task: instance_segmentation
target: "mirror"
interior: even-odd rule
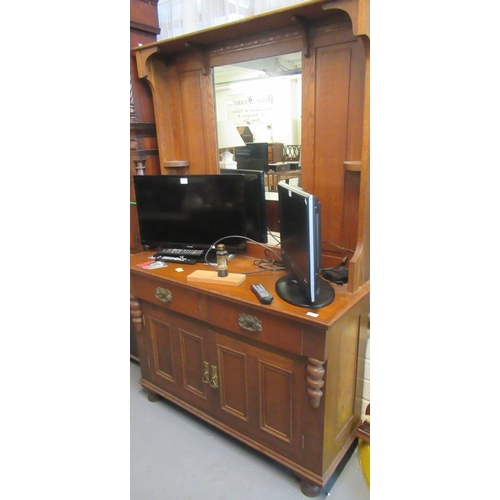
[[[291,183],[300,184],[299,166],[301,139],[302,81],[302,52],[298,52],[279,56],[253,60],[213,68],[216,121],[229,121],[234,124],[245,143],[268,143],[270,172],[283,172],[280,176],[286,176],[285,171],[293,169],[295,175],[289,174]],[[267,185],[269,191],[273,191],[273,186]]]

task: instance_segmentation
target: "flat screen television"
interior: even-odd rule
[[[245,213],[245,218],[246,236],[251,239],[261,243],[268,243],[268,237],[267,219],[265,197],[265,176],[264,171],[240,169],[236,170],[230,169],[220,169],[221,175],[243,175],[244,181]]]
[[[239,146],[235,148],[235,160],[237,164],[237,169],[261,170],[266,172],[269,170],[268,157],[268,143],[248,143],[244,146]]]
[[[319,308],[330,304],[335,299],[335,292],[332,286],[321,278],[319,272],[321,261],[321,207],[317,198],[298,187],[289,185],[283,181],[278,184],[279,219],[282,260],[289,274],[284,276],[278,280],[275,287],[278,296],[287,302],[298,306],[312,308]]]
[[[245,215],[244,176],[206,175],[154,175],[134,176],[134,185],[141,243],[152,247],[209,249],[219,239],[234,235],[245,235]],[[241,239],[229,239],[224,242],[228,248],[240,248],[245,246]]]

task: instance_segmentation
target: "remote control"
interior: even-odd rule
[[[250,286],[253,292],[257,297],[261,303],[265,304],[269,304],[273,301],[273,297],[262,284],[254,284]]]

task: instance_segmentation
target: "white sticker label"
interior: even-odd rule
[[[186,178],[180,178],[180,184],[188,184],[188,179]]]
[[[313,317],[318,317],[318,314],[316,313],[311,312],[307,312],[306,315]]]

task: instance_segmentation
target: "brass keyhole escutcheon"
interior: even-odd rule
[[[163,302],[171,302],[173,299],[172,293],[167,289],[161,287],[157,287],[155,295],[157,299]]]

